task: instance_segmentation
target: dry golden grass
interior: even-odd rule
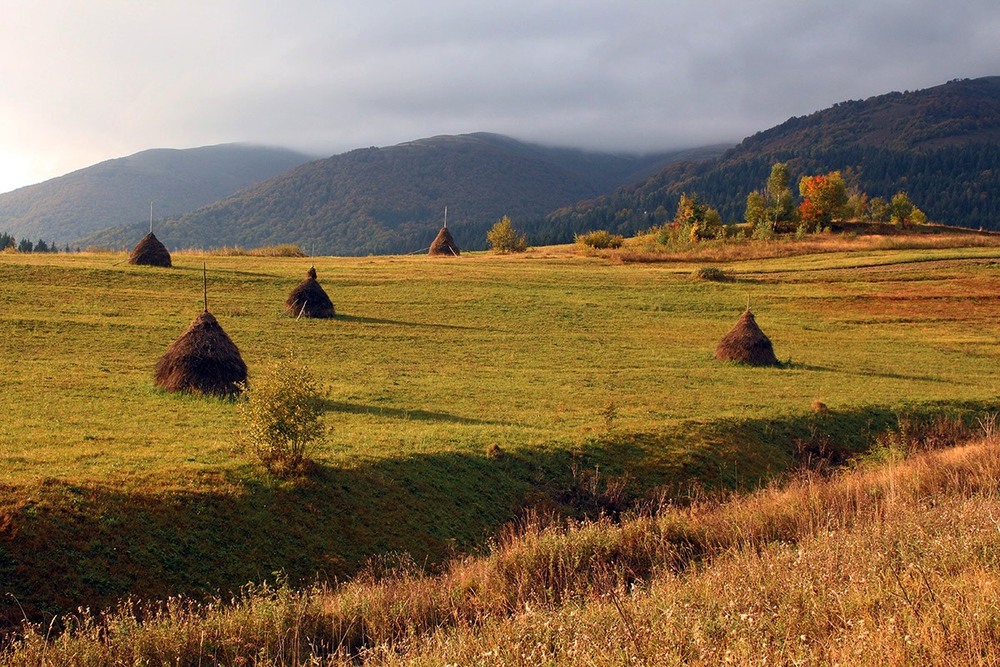
[[[229,246],[210,250],[190,249],[175,251],[177,254],[190,255],[225,257],[294,257],[298,258],[306,257],[306,253],[296,244],[277,244],[279,245],[263,246],[249,249],[245,249],[237,246]]]
[[[845,234],[819,234],[800,239],[703,241],[691,247],[677,250],[666,250],[655,244],[655,237],[639,236],[628,240],[620,250],[590,251],[604,255],[613,260],[627,263],[636,262],[730,262],[748,260],[771,259],[819,253],[982,247],[1000,247],[1000,233],[945,232],[938,233],[888,235],[874,234],[855,235]]]
[[[529,520],[499,538],[488,554],[456,560],[439,575],[427,575],[408,562],[383,563],[344,587],[301,591],[262,589],[227,604],[198,605],[176,599],[155,607],[127,606],[96,619],[84,613],[70,620],[69,629],[46,640],[47,628],[33,628],[0,662],[6,665],[201,664],[527,665],[820,664],[867,665],[940,664],[994,664],[1000,658],[1000,442],[995,419],[983,421],[985,437],[974,445],[919,453],[899,462],[863,465],[825,478],[808,473],[787,484],[728,499],[708,498],[615,522],[561,523]]]

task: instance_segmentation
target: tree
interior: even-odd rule
[[[771,171],[765,187],[764,194],[768,217],[776,228],[782,223],[794,222],[794,197],[789,185],[790,177],[787,163],[778,162],[772,165]]]
[[[504,254],[522,252],[527,249],[527,244],[526,237],[515,230],[509,217],[505,215],[497,221],[487,233],[487,241],[493,251],[499,254]]]
[[[874,197],[869,201],[868,208],[868,218],[874,222],[888,222],[891,215],[891,209],[888,203],[882,197]]]
[[[33,250],[33,245],[31,241],[27,239],[22,239],[18,244],[17,248],[18,252],[27,253],[31,253]]]
[[[867,194],[863,192],[856,192],[848,197],[847,209],[849,214],[855,220],[862,220],[869,219],[869,212],[870,200]]]
[[[762,191],[753,191],[747,197],[744,220],[752,226],[754,238],[773,238],[774,233],[781,227],[787,228],[795,219],[794,197],[789,186],[789,173],[787,163],[774,163],[767,181]]]
[[[901,191],[895,194],[892,198],[889,206],[891,214],[891,221],[897,225],[903,225],[911,223],[926,223],[926,215],[914,205],[905,192]]]
[[[722,224],[721,216],[717,210],[701,202],[696,194],[689,195],[684,192],[680,197],[676,213],[672,224],[676,227],[686,231],[692,241],[714,237],[721,228]]]
[[[766,225],[770,223],[769,217],[767,213],[766,200],[764,195],[759,190],[754,190],[747,195],[746,206],[744,216],[745,222],[749,224],[755,229],[759,226]]]
[[[40,240],[35,244],[34,248],[34,252],[41,253],[45,253],[49,252],[49,246],[42,239],[38,239]]]
[[[799,186],[800,193],[803,198],[798,210],[802,221],[806,228],[818,231],[832,221],[845,219],[848,214],[848,198],[845,181],[839,171],[833,171],[824,175],[804,176],[800,179]]]

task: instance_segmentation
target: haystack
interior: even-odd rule
[[[735,325],[722,339],[717,346],[715,355],[717,359],[728,361],[735,361],[755,366],[778,366],[779,362],[774,353],[771,341],[758,326],[749,307],[740,317]]]
[[[214,316],[206,310],[197,317],[183,334],[172,343],[157,364],[154,382],[167,391],[208,394],[220,396],[232,396],[240,391],[238,384],[246,380],[247,369],[238,349],[219,324]]]
[[[147,265],[165,267],[171,267],[172,265],[170,254],[164,245],[156,237],[151,231],[136,244],[127,261],[131,264],[140,265]]]
[[[436,256],[460,256],[460,251],[446,225],[439,232],[431,244],[429,251],[429,255]]]
[[[285,309],[289,314],[297,317],[302,316],[314,318],[332,318],[335,314],[335,309],[330,299],[318,282],[315,267],[311,267],[307,273],[307,277],[292,290],[285,302]]]

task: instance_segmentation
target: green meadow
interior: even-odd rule
[[[547,247],[515,256],[286,258],[175,254],[173,269],[130,266],[122,254],[0,255],[0,355],[6,360],[0,390],[0,542],[1,622],[37,619],[84,604],[103,605],[127,596],[224,593],[254,580],[347,578],[374,555],[404,551],[429,567],[457,551],[475,549],[526,508],[600,496],[602,480],[627,479],[629,494],[676,493],[693,485],[728,488],[751,486],[795,468],[805,452],[860,451],[905,420],[950,414],[968,418],[997,409],[1000,392],[1000,247],[854,248],[845,243],[839,251],[712,263],[732,278],[722,283],[694,280],[695,261],[626,262]],[[208,266],[208,308],[240,349],[250,372],[289,357],[309,367],[323,385],[327,440],[311,453],[318,469],[306,480],[273,480],[238,447],[239,414],[233,401],[164,393],[151,382],[156,361],[202,309],[203,264]],[[714,360],[714,347],[749,303],[784,366],[759,370]],[[338,313],[334,320],[297,320],[282,313],[284,298],[313,264]]]

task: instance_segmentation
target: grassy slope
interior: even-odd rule
[[[8,412],[0,427],[0,581],[34,616],[88,602],[103,604],[129,591],[142,596],[230,589],[283,568],[293,579],[350,574],[370,554],[399,549],[436,561],[454,548],[477,543],[541,488],[566,488],[572,463],[633,476],[645,486],[680,484],[693,477],[710,484],[746,484],[791,465],[794,441],[832,440],[863,447],[871,433],[891,426],[900,405],[933,401],[996,405],[998,248],[984,247],[829,253],[722,265],[741,279],[730,283],[696,283],[683,263],[627,265],[543,250],[518,257],[464,256],[458,261],[410,257],[316,259],[319,276],[341,315],[333,322],[294,321],[280,314],[282,300],[312,260],[211,257],[211,310],[241,349],[251,371],[267,359],[291,353],[311,365],[329,387],[327,418],[334,433],[316,457],[322,467],[313,482],[300,486],[275,483],[233,452],[237,418],[232,403],[163,394],[150,383],[155,360],[201,308],[201,256],[178,255],[170,271],[130,266],[114,255],[42,256],[0,255],[0,355],[10,360],[0,397]],[[746,304],[748,292],[760,323],[791,368],[752,370],[713,361],[712,350]],[[814,416],[808,407],[815,398],[829,404],[833,413]],[[2,615],[8,621],[21,616],[8,597]],[[611,402],[617,410],[610,430],[602,414]],[[497,459],[484,456],[494,443],[506,453]]]
[[[42,625],[27,628],[23,640],[0,656],[2,665],[166,664],[347,665],[505,665],[849,664],[853,665],[994,664],[1000,658],[998,588],[1000,453],[995,416],[982,422],[988,437],[970,445],[929,452],[916,439],[898,443],[895,452],[909,458],[863,466],[825,478],[809,473],[788,483],[725,499],[703,499],[686,507],[666,506],[622,520],[558,524],[530,521],[500,537],[483,556],[453,560],[440,575],[427,576],[409,567],[365,575],[336,589],[318,585],[296,592],[285,587],[250,590],[235,601],[199,605],[177,598],[154,605],[127,605],[106,614],[75,614],[62,633]]]

